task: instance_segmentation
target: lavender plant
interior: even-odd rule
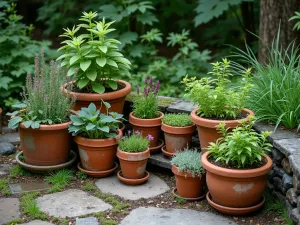
[[[133,131],[129,130],[126,137],[125,135],[120,141],[119,144],[119,148],[123,151],[128,152],[143,152],[147,150],[149,146],[149,141],[154,139],[153,138],[152,135],[149,134],[145,137],[143,137],[139,131]]]
[[[39,128],[41,123],[49,125],[62,123],[67,121],[69,115],[74,103],[74,99],[70,99],[68,94],[65,96],[60,90],[61,85],[65,82],[62,75],[63,71],[59,63],[57,64],[52,60],[49,66],[45,64],[44,53],[45,52],[41,51],[41,56],[36,56],[34,62],[35,67],[34,72],[34,76],[31,76],[28,72],[26,79],[26,84],[21,94],[23,98],[23,103],[14,106],[19,110],[12,113],[6,114],[14,117],[9,122],[9,127],[14,129],[18,127],[19,123],[24,122],[24,126],[27,128]]]
[[[159,116],[159,111],[157,95],[159,90],[160,84],[158,80],[155,85],[151,74],[149,78],[145,77],[144,82],[145,88],[144,86],[143,93],[138,85],[136,89],[137,95],[133,101],[133,115],[136,117],[143,119],[150,119],[155,118]]]

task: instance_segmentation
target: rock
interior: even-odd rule
[[[16,150],[13,144],[6,142],[0,142],[0,155],[10,155],[15,153],[16,151]]]
[[[0,135],[0,143],[4,142],[5,143],[10,143],[14,145],[16,145],[20,144],[20,140],[19,133],[17,132],[14,132],[10,133],[5,133],[2,135]]]
[[[268,181],[267,184],[268,188],[272,191],[273,191],[275,187],[274,186],[271,182]]]
[[[268,181],[272,182],[273,178],[275,177],[275,173],[274,170],[271,170],[268,175]]]
[[[20,218],[20,211],[19,200],[16,198],[1,198],[0,201],[0,224],[5,224],[11,220]]]
[[[291,211],[290,215],[290,219],[294,222],[295,225],[300,225],[300,214],[297,208],[295,208]]]
[[[151,154],[148,160],[148,163],[153,165],[168,169],[171,169],[172,166],[170,162],[170,159],[165,157],[164,156],[162,152],[154,154]]]
[[[19,183],[9,184],[9,188],[10,188],[12,194],[18,194],[22,193],[38,191],[47,190],[51,188],[49,184],[44,182],[31,182],[29,183]]]
[[[113,176],[99,179],[95,184],[101,192],[116,195],[122,198],[130,200],[137,200],[143,198],[148,199],[146,198],[151,198],[161,194],[164,193],[170,189],[166,183],[160,178],[153,174],[150,174],[150,178],[149,179],[146,183],[136,186],[132,186],[123,184],[117,177],[118,176]]]
[[[288,173],[290,176],[292,173],[292,171],[288,158],[284,158],[281,162],[281,164],[286,173]]]
[[[294,153],[299,153],[300,140],[298,135],[298,138],[283,139],[275,140],[273,144],[274,148],[276,148],[280,151],[287,156],[289,156],[293,154]],[[294,134],[292,131],[291,134]]]
[[[55,224],[44,221],[38,220],[33,220],[35,221],[31,221],[27,223],[23,223],[19,225],[55,225]]]
[[[296,194],[300,194],[300,182],[298,178],[296,177],[298,176],[293,175],[293,187]]]
[[[283,185],[282,183],[282,179],[281,179],[278,177],[274,177],[273,180],[273,184],[275,188],[276,189],[280,191],[281,193],[285,195],[287,190],[286,189]]]
[[[198,106],[189,101],[181,100],[179,100],[175,102],[171,104],[170,104],[166,110],[167,112],[178,113],[189,113],[193,110],[197,108],[198,108]]]
[[[288,175],[289,174],[284,174],[282,178],[282,182],[285,189],[287,190],[293,187],[293,183],[292,176]]]
[[[282,153],[278,150],[275,148],[273,148],[272,151],[272,157],[273,163],[277,164],[281,164],[282,159],[285,157],[283,153]]]
[[[293,175],[296,175],[298,178],[299,180],[300,176],[300,155],[298,154],[293,154],[288,157],[292,171],[293,171]],[[298,153],[300,149],[300,144],[298,147]]]
[[[70,189],[65,191],[52,194],[48,194],[41,197],[37,198],[37,203],[41,210],[42,211],[52,216],[64,218],[67,217],[75,217],[89,214],[97,212],[105,211],[112,208],[112,206],[97,198],[83,191],[75,189]]]
[[[286,174],[284,170],[282,169],[284,168],[279,167],[275,165],[276,166],[273,166],[274,175],[278,177],[282,178],[284,174]]]
[[[0,176],[5,175],[7,175],[12,167],[12,165],[8,164],[0,164]]]
[[[179,209],[167,208],[165,209],[161,208],[149,207],[147,208],[141,207],[131,211],[129,215],[124,218],[119,225],[134,225],[138,224],[157,225],[170,225],[168,224],[177,225],[181,225],[185,224],[192,225],[237,225],[236,223],[224,217],[208,212],[203,212],[194,210],[186,209]]]
[[[98,220],[96,217],[88,217],[86,218],[76,218],[76,224],[74,225],[99,225]]]
[[[291,188],[287,191],[286,196],[286,197],[291,205],[295,207],[297,204],[297,195],[294,190],[295,189]]]

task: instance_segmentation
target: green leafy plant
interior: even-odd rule
[[[182,151],[180,151],[176,152],[175,156],[171,159],[171,164],[177,167],[180,172],[186,172],[190,173],[194,176],[201,176],[205,173],[205,169],[202,167],[201,158],[201,153],[195,150],[191,150],[191,149],[186,148]]]
[[[80,135],[80,136],[92,139],[115,138],[117,135],[117,130],[119,129],[119,125],[123,119],[123,115],[119,114],[115,112],[108,112],[108,109],[111,107],[109,103],[102,101],[101,108],[104,104],[106,108],[106,114],[100,113],[100,110],[97,110],[95,104],[91,102],[88,108],[82,108],[76,113],[79,115],[71,115],[70,118],[72,123],[69,127],[69,131],[73,136]]]
[[[295,15],[289,19],[289,21],[293,20],[297,20],[296,24],[294,25],[293,30],[300,30],[300,12],[295,12]]]
[[[52,173],[48,176],[45,179],[46,182],[52,185],[50,192],[54,192],[61,191],[73,180],[73,174],[71,170],[64,169],[54,173]]]
[[[133,115],[136,117],[144,119],[148,119],[155,118],[159,116],[159,111],[157,95],[159,90],[160,84],[158,80],[155,85],[151,74],[149,78],[145,77],[144,82],[145,88],[144,86],[143,92],[139,86],[137,86],[137,96],[134,98],[133,103]]]
[[[153,140],[153,139],[152,135],[148,134],[147,137],[143,137],[139,131],[133,131],[129,130],[127,134],[129,135],[123,137],[119,142],[119,149],[125,152],[143,152],[147,150],[149,146],[149,140]]]
[[[98,14],[95,12],[88,12],[90,13],[83,12],[83,16],[79,19],[85,23],[73,27],[72,29],[66,28],[64,34],[59,35],[68,39],[62,42],[63,46],[58,50],[63,52],[64,54],[60,56],[57,60],[63,59],[62,65],[68,67],[67,75],[73,77],[78,88],[83,89],[87,92],[95,92],[101,94],[108,90],[118,90],[118,85],[115,79],[122,74],[130,75],[129,71],[131,63],[119,52],[119,48],[117,44],[121,44],[118,40],[110,38],[107,35],[116,29],[110,28],[114,21],[106,23],[104,19],[101,21],[94,21]],[[82,33],[82,29],[84,29],[84,33]],[[80,31],[80,35],[76,33]]]
[[[3,178],[0,178],[0,194],[4,194],[2,195],[7,196],[11,195],[11,193],[9,187],[8,180]]]
[[[76,173],[77,178],[82,180],[87,179],[88,175],[87,177],[87,174],[83,173],[85,172],[79,171]]]
[[[33,192],[31,193],[27,193],[23,194],[21,198],[20,205],[24,214],[28,216],[30,219],[34,219],[47,220],[48,218],[48,216],[40,210],[37,203],[35,199],[36,198],[41,194],[37,192]]]
[[[162,120],[163,123],[170,126],[181,127],[192,126],[193,124],[191,120],[190,115],[181,113],[177,114],[173,113],[174,114],[170,113],[172,114],[165,114]]]
[[[211,142],[208,148],[212,156],[215,161],[219,161],[236,168],[242,168],[253,165],[254,163],[262,161],[262,157],[266,151],[270,151],[271,144],[267,141],[267,137],[271,132],[265,131],[259,134],[252,128],[255,122],[254,117],[249,116],[249,121],[243,120],[240,126],[233,129],[232,132],[229,132],[229,128],[225,128],[225,123],[223,122],[219,124],[217,128],[224,137],[219,138],[215,144]]]
[[[62,84],[62,72],[60,65],[56,65],[53,59],[50,64],[50,69],[46,66],[44,58],[44,53],[42,50],[40,59],[37,55],[35,58],[35,74],[33,77],[29,74],[27,75],[25,87],[23,89],[23,103],[15,106],[21,110],[6,114],[14,117],[9,120],[8,126],[14,129],[18,127],[20,122],[24,122],[24,126],[27,128],[39,128],[41,124],[56,124],[66,122],[74,103],[74,99],[70,99],[68,93],[66,97],[61,91],[59,91]]]
[[[228,77],[232,76],[232,69],[229,61],[225,58],[220,62],[212,63],[213,67],[213,71],[209,73],[216,77],[215,79],[208,77],[202,78],[197,81],[196,77],[190,78],[186,76],[183,80],[183,82],[186,86],[186,96],[191,99],[194,103],[199,105],[198,114],[200,116],[208,118],[229,119],[233,119],[240,115],[242,109],[245,105],[248,98],[248,93],[252,87],[252,84],[250,83],[251,69],[247,69],[243,74],[243,79],[240,86],[238,91],[235,91],[229,88],[230,81]]]

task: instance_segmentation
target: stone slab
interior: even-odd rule
[[[55,225],[55,224],[44,221],[38,220],[34,220],[27,223],[23,223],[19,225]]]
[[[113,176],[100,179],[95,183],[98,188],[101,192],[116,195],[122,198],[130,200],[137,200],[143,198],[148,199],[146,198],[151,198],[164,193],[170,189],[166,183],[160,178],[153,174],[150,174],[150,176],[149,180],[145,183],[140,185],[134,186],[126,185],[121,182],[117,177],[118,176]]]
[[[162,152],[158,152],[160,153],[151,154],[149,158],[148,159],[148,163],[153,165],[168,169],[171,169],[172,166],[170,162],[170,159],[165,157]]]
[[[46,190],[50,189],[50,185],[44,182],[32,182],[30,183],[21,183],[9,184],[9,187],[12,193],[12,194],[16,194],[29,192],[38,191]]]
[[[76,218],[76,222],[75,225],[99,225],[98,220],[96,217],[88,217],[86,218]]]
[[[4,224],[14,219],[16,219],[20,218],[20,204],[18,199],[16,198],[4,198],[0,199],[0,225]]]
[[[9,174],[10,169],[13,167],[13,166],[9,164],[0,164],[0,176]]]
[[[5,133],[2,135],[0,135],[0,143],[3,142],[8,142],[14,145],[20,144],[20,138],[18,132],[13,132],[11,133]]]
[[[180,113],[189,113],[193,110],[197,108],[198,108],[198,106],[189,101],[181,100],[179,100],[175,102],[170,104],[167,108],[167,112]]]
[[[150,208],[141,207],[131,211],[129,215],[124,218],[119,225],[135,225],[139,224],[156,225],[187,225],[185,224],[192,225],[237,225],[236,223],[230,220],[218,215],[208,212],[202,212],[194,210],[186,209],[176,209],[166,208],[168,209],[149,207]]]
[[[287,156],[290,156],[292,154],[300,154],[300,138],[295,138],[291,139],[287,139],[275,140],[273,143],[274,147],[278,149],[280,151]]]
[[[300,155],[296,154],[292,154],[294,155],[291,155],[287,158],[289,158],[290,165],[292,169],[294,175],[299,179],[300,179]]]
[[[97,198],[81,190],[75,189],[70,189],[65,191],[52,194],[48,194],[41,197],[37,198],[37,203],[41,210],[42,211],[52,216],[63,218],[68,217],[75,217],[89,214],[97,212],[105,211],[113,208],[112,206]]]

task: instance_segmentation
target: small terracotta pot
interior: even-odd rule
[[[192,139],[192,135],[195,130],[195,126],[177,127],[167,125],[163,123],[162,122],[161,128],[164,133],[166,147],[166,151],[171,153],[175,153],[176,151],[180,151],[187,147],[191,146]]]
[[[122,131],[118,130],[117,138],[97,139],[90,139],[78,136],[74,136],[74,140],[77,144],[82,166],[84,169],[92,171],[104,171],[112,169],[116,156],[117,148],[118,142],[117,144],[117,139],[121,139],[122,135]]]
[[[118,84],[123,87],[122,88],[122,89],[115,91],[105,93],[101,94],[93,93],[87,93],[71,92],[66,89],[66,87],[69,83],[64,84],[62,88],[62,90],[66,95],[67,91],[71,97],[75,97],[76,99],[75,105],[74,105],[73,109],[77,111],[81,109],[83,107],[88,107],[91,102],[95,104],[97,108],[100,108],[101,104],[101,100],[105,101],[111,104],[111,108],[109,110],[113,112],[116,112],[122,114],[126,96],[131,92],[131,84],[127,82],[122,80],[117,80]],[[106,109],[104,105],[101,109],[101,112],[104,113],[106,112]]]
[[[209,162],[208,159],[210,152],[207,152],[203,154],[201,159],[203,167],[206,169],[206,182],[213,201],[218,204],[226,207],[243,208],[253,206],[259,203],[264,191],[267,184],[267,176],[272,167],[272,160],[266,155],[263,156],[267,161],[266,165],[259,168],[253,169],[230,169],[219,167]]]
[[[191,173],[187,172],[179,171],[177,167],[173,165],[172,168],[172,172],[174,173],[176,182],[177,191],[180,196],[184,198],[197,198],[203,195],[204,195],[205,175],[204,173],[201,177],[199,176],[195,176],[193,177]]]
[[[146,169],[147,161],[150,156],[150,152],[149,147],[146,151],[142,152],[138,152],[134,153],[122,151],[118,146],[117,155],[118,159],[119,158],[122,175],[124,178],[131,179],[139,179],[145,177],[145,173]]]
[[[71,145],[71,136],[68,132],[68,127],[72,121],[60,124],[48,125],[40,125],[40,128],[36,129],[29,128],[25,128],[24,123],[20,123],[19,128],[19,132],[24,158],[25,163],[32,165],[39,166],[52,166],[62,164],[68,161]]]
[[[197,125],[198,134],[200,143],[200,147],[202,151],[202,153],[206,152],[210,142],[216,142],[219,137],[220,139],[221,135],[218,131],[217,132],[216,126],[220,124],[221,122],[225,122],[226,126],[225,127],[230,129],[231,130],[240,125],[241,119],[239,120],[215,120],[207,119],[197,116],[196,112],[197,113],[198,109],[194,109],[191,113],[191,118],[193,122]],[[254,113],[250,110],[245,108],[241,111],[245,114],[249,115],[254,116]],[[244,119],[249,120],[248,116]]]
[[[150,141],[150,148],[152,147],[156,147],[158,144],[161,126],[162,119],[164,114],[161,111],[159,117],[151,119],[142,119],[138,118],[133,115],[133,113],[132,111],[129,115],[129,123],[131,124],[134,131],[140,131],[143,137],[145,137],[149,134],[152,135],[153,139],[153,140]]]

